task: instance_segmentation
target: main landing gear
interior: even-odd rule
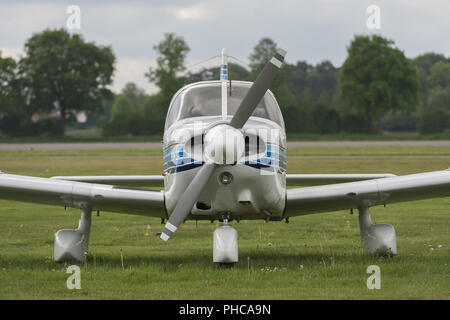
[[[73,260],[82,262],[87,254],[91,223],[91,208],[83,208],[77,229],[62,229],[55,233],[54,254],[54,260],[58,262]],[[389,224],[373,224],[370,215],[369,210],[367,206],[358,207],[361,237],[364,254],[368,255],[372,254],[381,255],[397,255],[396,236],[394,227]],[[228,218],[223,218],[223,225],[215,230],[213,236],[213,262],[223,265],[231,266],[238,262],[238,233],[232,226],[228,224]]]
[[[86,254],[87,254],[91,222],[91,208],[83,208],[77,229],[64,229],[60,230],[55,233],[54,254],[54,261],[59,262],[74,260],[79,262],[83,261]]]
[[[363,245],[363,252],[367,255],[371,254],[388,256],[397,254],[396,237],[395,230],[393,226],[389,224],[374,224],[372,223],[368,207],[359,207],[359,218],[361,238]]]

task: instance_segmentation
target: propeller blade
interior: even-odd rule
[[[258,76],[241,103],[238,109],[232,119],[230,125],[237,129],[242,128],[251,115],[266,92],[270,87],[276,75],[280,69],[286,53],[283,49],[279,49],[269,62],[268,61],[261,72]]]
[[[195,176],[177,203],[174,210],[170,216],[160,237],[162,240],[167,241],[177,229],[182,222],[186,219],[198,198],[200,194],[206,185],[213,173],[217,165],[213,163],[205,163]]]

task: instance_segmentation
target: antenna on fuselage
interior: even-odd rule
[[[221,86],[222,108],[222,119],[225,120],[227,119],[227,86],[228,74],[227,53],[226,48],[221,49],[221,70],[220,74]]]

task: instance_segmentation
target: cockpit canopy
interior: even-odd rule
[[[221,81],[209,81],[207,82],[200,82],[186,86],[179,91],[172,100],[168,113],[165,125],[166,131],[175,121],[194,117],[211,116],[216,116],[221,117],[222,114]],[[251,117],[259,117],[273,121],[284,129],[284,122],[278,105],[272,93],[268,91],[258,105]],[[239,106],[252,84],[251,82],[237,81],[231,81],[231,89],[228,81],[227,95],[228,115],[234,115]]]

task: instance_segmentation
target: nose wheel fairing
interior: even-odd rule
[[[213,236],[213,262],[221,264],[233,264],[238,262],[238,234],[236,230],[228,224],[227,220],[224,220],[224,225],[223,225],[215,230]]]

